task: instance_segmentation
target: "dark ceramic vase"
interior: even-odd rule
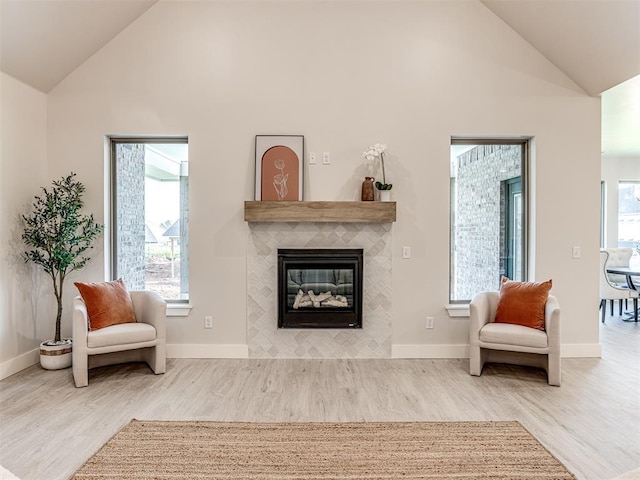
[[[375,201],[374,177],[366,177],[362,184],[362,188],[361,201]]]

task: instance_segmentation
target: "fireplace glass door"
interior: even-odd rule
[[[362,249],[278,249],[278,328],[362,328],[362,264],[363,254]]]

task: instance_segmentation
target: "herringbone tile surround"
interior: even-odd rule
[[[247,309],[249,358],[391,358],[392,272],[392,241],[390,224],[320,223],[306,223],[250,223],[247,264],[248,292]],[[363,329],[277,329],[277,248],[364,248]]]

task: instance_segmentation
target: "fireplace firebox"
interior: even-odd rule
[[[278,249],[278,328],[362,328],[363,257],[363,249]]]

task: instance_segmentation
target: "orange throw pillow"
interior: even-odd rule
[[[96,330],[113,325],[125,323],[135,323],[136,321],[132,301],[122,279],[110,282],[92,283],[86,283],[74,282],[82,297],[86,305],[89,319],[89,330]]]
[[[495,319],[495,323],[508,323],[521,325],[545,331],[545,305],[550,291],[552,287],[552,279],[545,282],[524,282],[512,281],[505,277],[502,277],[500,290],[500,294]]]

